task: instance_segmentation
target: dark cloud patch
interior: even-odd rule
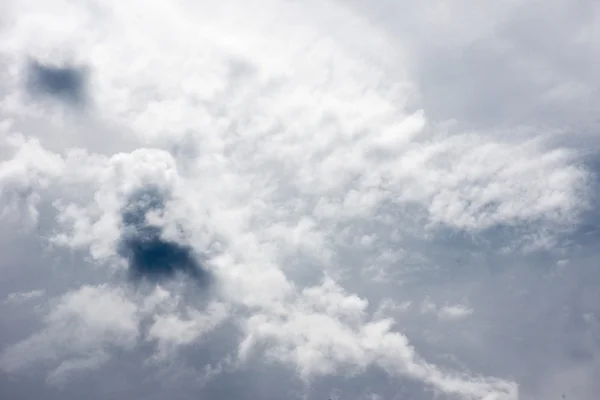
[[[84,68],[69,65],[64,65],[60,66],[45,64],[35,60],[30,60],[28,64],[27,84],[27,88],[30,93],[37,96],[41,95],[50,97],[72,105],[80,105],[86,102],[86,94],[87,72]]]
[[[134,194],[122,212],[123,231],[119,251],[120,255],[128,261],[130,277],[136,281],[145,280],[153,282],[161,280],[173,278],[178,275],[184,275],[203,285],[208,285],[210,281],[210,274],[202,266],[199,260],[199,256],[189,245],[170,240],[164,238],[162,227],[149,224],[147,217],[150,212],[163,213],[167,196],[156,188],[147,188]]]

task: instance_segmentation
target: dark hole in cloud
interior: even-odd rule
[[[152,225],[148,223],[147,216],[149,212],[156,212],[160,214],[164,209],[166,196],[159,190],[155,188],[147,188],[134,194],[122,212],[123,231],[118,253],[128,261],[130,277],[135,281],[144,280],[153,282],[173,278],[178,275],[184,275],[202,285],[208,285],[210,281],[210,274],[200,263],[199,256],[189,245],[165,239],[162,227]]]
[[[28,64],[27,89],[31,94],[48,96],[73,105],[82,105],[85,101],[86,95],[87,71],[83,68],[70,65],[64,65],[60,66],[44,64],[34,60],[30,60]]]

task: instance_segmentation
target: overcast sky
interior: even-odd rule
[[[0,2],[0,399],[129,399],[484,400],[596,400],[600,392],[600,261],[597,250],[600,238],[600,179],[600,3],[593,0],[339,0],[6,0]]]

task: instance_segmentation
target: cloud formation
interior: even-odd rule
[[[33,286],[47,293],[31,302],[1,304],[5,314],[28,311],[30,320],[0,338],[2,370],[13,379],[44,381],[73,394],[90,380],[133,398],[201,395],[223,398],[326,398],[343,392],[358,398],[385,398],[506,400],[547,398],[557,392],[592,400],[596,392],[598,312],[593,251],[583,223],[594,224],[597,173],[586,162],[597,154],[590,138],[593,121],[580,112],[597,93],[598,82],[585,68],[575,69],[545,52],[531,53],[553,38],[527,27],[539,2],[502,2],[488,8],[466,0],[428,4],[310,1],[300,4],[276,0],[207,2],[51,2],[11,2],[6,11],[14,21],[0,39],[0,130],[0,218],[0,246],[16,243],[16,231],[43,248],[30,271],[3,298],[24,300]],[[577,56],[595,67],[593,29],[597,17],[591,5],[583,22],[578,6],[555,0],[537,18],[564,23],[561,50],[577,43]],[[65,103],[94,98],[94,109],[70,114],[55,102],[31,101],[31,84],[38,92]],[[2,266],[14,277],[22,273],[11,259]],[[91,81],[75,65],[95,72]],[[141,284],[127,285],[127,274]]]
[[[70,104],[79,105],[85,101],[87,78],[85,70],[75,67],[67,65],[61,66],[46,65],[36,60],[30,60],[27,66],[28,71],[27,86],[29,92],[35,95],[46,95]]]
[[[164,212],[165,203],[164,194],[150,186],[132,194],[122,212],[122,218],[123,232],[118,251],[121,256],[127,259],[129,271],[133,279],[145,279],[156,280],[173,277],[178,272],[182,273],[204,285],[209,282],[209,275],[199,263],[193,249],[188,245],[178,243],[162,237],[162,228],[149,220],[153,217],[159,220]]]

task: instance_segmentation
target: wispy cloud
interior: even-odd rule
[[[22,303],[41,297],[45,295],[45,290],[33,290],[26,292],[17,292],[11,293],[6,297],[5,303],[10,304],[17,304]]]

